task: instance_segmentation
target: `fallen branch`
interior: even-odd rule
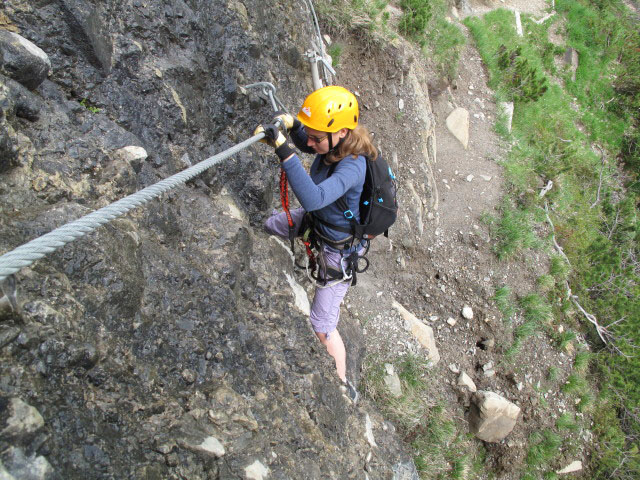
[[[600,325],[599,324],[596,317],[592,314],[585,311],[578,301],[578,297],[572,294],[568,281],[566,281],[567,296],[581,312],[590,323],[592,323],[595,327],[599,337],[605,345],[609,343],[608,340],[612,338],[612,336],[608,330]],[[619,349],[615,349],[621,353]]]
[[[592,205],[591,204],[590,209],[594,208],[599,202],[600,200],[600,195],[602,184],[602,180],[603,172],[606,161],[606,157],[603,150],[598,146],[595,146],[600,150],[601,154],[601,161],[602,159],[599,177],[599,184],[596,199]]]
[[[550,191],[553,186],[553,181],[549,180],[545,187],[542,188],[539,194],[539,198],[541,198],[545,196],[548,191]]]
[[[571,263],[560,245],[557,243],[555,235],[555,227],[549,215],[549,211],[548,202],[545,202],[545,208],[544,208],[546,215],[547,222],[550,224],[552,231],[552,240],[555,248],[562,256],[570,267]]]
[[[537,24],[541,24],[543,23],[550,18],[555,15],[555,12],[551,12],[553,13],[549,13],[543,17],[537,20],[532,20]]]
[[[605,345],[609,345],[612,338],[614,338],[612,334],[608,331],[606,327],[601,326],[594,315],[587,312],[584,309],[580,304],[577,296],[572,294],[570,286],[568,281],[565,281],[567,299],[570,299],[590,323],[592,323],[595,327],[599,337]],[[550,217],[548,202],[545,202],[545,208],[546,218],[552,229],[552,240],[555,248],[562,256],[568,264],[570,266],[572,266],[567,256],[557,242],[555,236],[555,227]],[[624,355],[624,353],[618,348],[613,345],[613,348],[620,354]]]

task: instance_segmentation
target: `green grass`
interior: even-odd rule
[[[570,330],[566,330],[557,335],[558,348],[563,351],[567,350],[568,346],[572,341],[576,339],[576,333]]]
[[[585,2],[570,0],[558,0],[556,9],[567,16],[568,43],[580,53],[580,63],[575,82],[567,81],[567,90],[583,105],[591,105],[599,107],[586,109],[582,120],[594,139],[603,140],[609,149],[618,150],[630,119],[625,115],[621,116],[611,108],[611,100],[616,96],[611,76],[611,66],[617,63],[621,49],[627,41],[624,22],[620,21],[620,10],[615,7],[616,1],[608,2],[611,8],[597,9]]]
[[[505,322],[510,322],[516,311],[515,307],[511,298],[511,292],[508,286],[504,286],[497,289],[496,290],[493,298],[499,310],[502,314]]]
[[[83,98],[79,103],[89,111],[95,114],[100,113],[101,109],[93,105],[87,98]]]
[[[532,293],[521,298],[519,302],[522,309],[523,309],[524,315],[527,320],[531,321],[537,325],[541,325],[552,319],[552,311],[551,307],[543,297],[535,293]]]
[[[384,360],[369,358],[365,366],[362,388],[366,396],[374,402],[387,418],[394,422],[400,435],[413,451],[415,463],[422,477],[457,480],[473,478],[483,468],[483,464],[479,459],[482,453],[465,429],[459,430],[449,406],[434,397],[432,388],[429,383],[433,378],[429,373],[429,362],[419,356],[409,355],[396,362],[395,369],[401,381],[403,394],[397,398],[391,396],[384,382],[385,375]]]
[[[569,413],[564,413],[560,415],[556,421],[556,427],[560,430],[571,431],[575,431],[579,429],[579,425],[576,422],[573,416]]]
[[[314,2],[317,13],[321,22],[321,27],[334,36],[340,36],[345,32],[349,32],[358,38],[368,51],[375,47],[383,47],[397,35],[389,29],[387,24],[389,17],[388,13],[384,11],[388,4],[387,0],[351,0],[347,1],[337,0],[321,0]]]
[[[332,65],[335,69],[339,66],[340,62],[340,58],[342,54],[343,48],[343,46],[339,43],[333,43],[328,49],[328,54],[331,56],[332,60]]]
[[[536,432],[531,435],[528,440],[529,448],[528,448],[525,461],[528,468],[528,473],[530,474],[538,470],[548,468],[549,463],[560,453],[559,448],[562,443],[561,437],[550,430],[545,430],[541,432]]]
[[[557,282],[561,282],[567,279],[570,271],[570,267],[569,266],[564,258],[558,255],[552,255],[550,262],[550,273],[554,278]]]
[[[592,391],[588,390],[583,390],[579,395],[579,401],[576,405],[576,411],[583,413],[591,411],[593,408],[595,399],[595,395]]]
[[[515,357],[519,352],[526,340],[539,332],[539,327],[538,323],[530,319],[525,321],[516,327],[513,334],[513,343],[505,350],[504,354],[506,361],[513,361]]]
[[[518,308],[524,318],[523,323],[519,324],[513,331],[513,343],[504,351],[504,357],[507,362],[512,362],[520,351],[525,341],[529,338],[542,332],[543,328],[552,318],[552,308],[544,298],[536,293],[532,293],[520,298],[518,302]],[[500,307],[500,303],[506,308],[513,308],[510,303],[509,294],[509,288],[503,287],[496,291],[494,298]],[[515,309],[513,311],[515,315]]]
[[[544,292],[550,291],[555,287],[556,283],[555,278],[549,274],[545,274],[538,277],[537,282],[538,288]]]
[[[548,369],[547,377],[550,382],[554,382],[558,379],[559,371],[558,367],[552,366]]]
[[[565,383],[561,388],[564,393],[570,395],[578,395],[585,391],[589,387],[587,382],[581,375],[575,374],[571,374]]]
[[[505,204],[501,208],[502,217],[498,218],[487,216],[482,217],[488,224],[495,243],[494,251],[500,260],[506,260],[512,258],[519,252],[526,249],[539,247],[541,245],[540,241],[534,233],[531,227],[531,213],[526,211],[522,211]]]
[[[579,351],[574,358],[574,365],[573,367],[576,372],[580,374],[585,374],[589,368],[589,364],[592,358],[592,353],[585,351]]]

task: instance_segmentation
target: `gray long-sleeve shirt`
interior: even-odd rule
[[[294,156],[282,164],[282,168],[286,172],[291,188],[305,210],[311,212],[323,220],[337,226],[349,227],[350,223],[343,211],[334,203],[340,198],[346,194],[346,202],[355,219],[359,222],[359,202],[365,180],[366,168],[366,158],[360,155],[354,158],[351,154],[338,162],[331,176],[327,177],[330,166],[324,163],[324,155],[316,155],[308,175],[298,156]],[[300,150],[310,153],[314,152],[307,144],[307,136],[305,130],[301,127],[291,131],[292,140]],[[319,224],[318,228],[321,234],[334,241],[340,241],[349,235]]]

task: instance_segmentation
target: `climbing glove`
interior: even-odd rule
[[[260,141],[274,148],[276,153],[282,162],[294,153],[293,146],[288,143],[287,138],[274,124],[265,124],[264,125],[260,125],[255,129],[254,134],[255,136],[263,132],[265,136]]]
[[[296,130],[301,124],[301,122],[290,114],[284,111],[276,111],[272,121],[273,124],[277,124],[278,121],[280,121],[284,128],[288,131],[295,128]]]

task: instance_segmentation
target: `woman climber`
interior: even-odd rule
[[[375,160],[378,156],[367,129],[358,125],[359,113],[356,97],[346,89],[336,86],[328,86],[312,92],[305,100],[296,118],[286,113],[277,113],[271,124],[259,126],[253,134],[266,133],[263,141],[274,148],[293,191],[302,207],[291,211],[289,220],[286,211],[272,215],[265,223],[266,232],[290,239],[290,232],[296,236],[302,223],[311,220],[318,245],[318,263],[327,267],[319,273],[321,282],[317,286],[310,314],[310,320],[315,334],[335,361],[337,373],[352,401],[357,401],[358,392],[346,376],[346,349],[337,328],[341,303],[352,281],[345,264],[348,257],[353,258],[362,247],[360,243],[354,243],[353,236],[332,228],[336,226],[348,231],[352,217],[359,221],[359,204],[366,173],[366,157]],[[316,154],[308,175],[286,136],[273,124],[277,123],[285,127],[297,148],[304,152]],[[347,209],[341,208],[337,203],[342,198],[346,199]],[[328,272],[334,273],[327,279]]]

